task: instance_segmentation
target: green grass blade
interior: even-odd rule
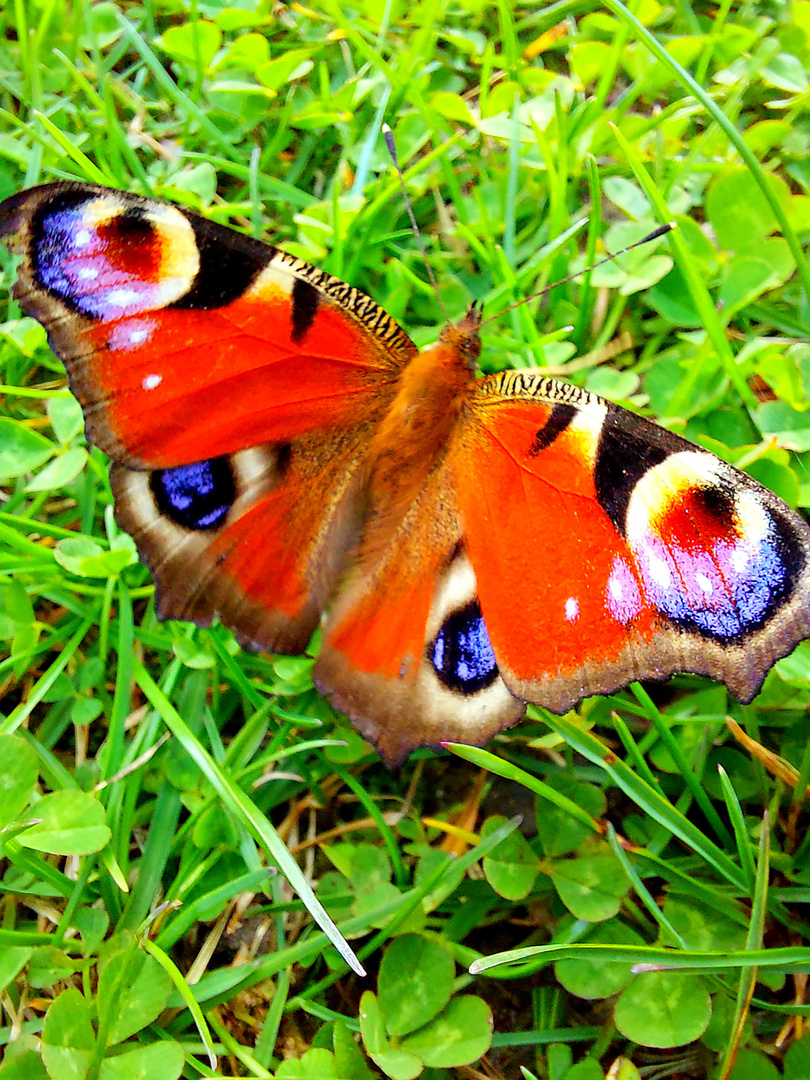
[[[134,670],[136,680],[141,689],[173,734],[220,796],[228,810],[241,825],[267,849],[281,871],[304,902],[311,915],[346,962],[357,974],[364,975],[365,971],[312,890],[302,873],[271,824],[250,799],[228,779],[208,752],[201,746],[177,711],[140,663],[136,660]]]
[[[756,867],[746,826],[741,805],[726,770],[718,763],[718,769],[724,798],[732,825],[741,866],[749,887],[749,892],[753,895],[757,874]]]
[[[653,788],[637,775],[590,732],[583,731],[562,717],[553,716],[548,714],[545,722],[566,739],[571,747],[605,770],[614,782],[642,809],[700,855],[727,880],[739,888],[745,888],[745,879],[741,871],[721,849],[706,837],[704,833],[673,806],[660,791]]]
[[[767,899],[770,869],[770,816],[766,809],[763,818],[754,894],[746,946],[751,951],[761,951],[763,941],[768,904]],[[731,1035],[718,1076],[718,1080],[727,1080],[733,1067],[738,1049],[743,1039],[745,1023],[748,1017],[752,998],[757,980],[757,966],[741,971]]]
[[[634,946],[591,944],[585,943],[572,945],[541,945],[512,950],[474,961],[470,968],[471,974],[481,974],[502,966],[534,963],[534,970],[562,959],[590,959],[608,962],[628,962],[633,964],[635,971],[663,970],[691,972],[723,972],[760,967],[775,971],[805,973],[810,971],[810,948],[794,946],[746,951],[706,951],[684,952],[653,946]]]
[[[537,795],[558,807],[599,835],[604,834],[604,826],[569,798],[512,763],[493,754],[486,750],[456,743],[443,743],[445,747],[457,756],[493,773],[520,784]]]
[[[43,113],[35,112],[34,114],[42,125],[88,179],[98,184],[109,186],[114,183],[114,178],[100,170],[76,145],[74,141],[67,136]]]
[[[200,1007],[196,1001],[186,980],[178,968],[166,953],[147,937],[142,937],[139,942],[141,948],[152,956],[168,974],[177,991],[181,996],[193,1019],[195,1026],[206,1049],[212,1070],[217,1067],[217,1059],[211,1034]]]
[[[781,206],[768,185],[765,172],[738,130],[712,98],[695,80],[666,50],[655,37],[620,0],[605,0],[605,6],[632,26],[637,36],[662,65],[669,69],[678,80],[701,104],[726,134],[755,179],[769,205],[790,248],[806,297],[810,302],[810,267],[796,235]]]
[[[618,839],[616,832],[613,826],[609,822],[607,832],[607,838],[611,848],[624,869],[627,876],[642,903],[659,927],[666,930],[685,952],[688,948],[686,942],[673,926],[644,884]]]

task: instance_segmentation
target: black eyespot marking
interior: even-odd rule
[[[735,521],[735,502],[733,491],[718,484],[711,484],[693,489],[689,495],[695,505],[697,512],[701,513],[721,525],[727,528]]]
[[[695,448],[684,440],[640,417],[621,411],[608,409],[601,429],[597,451],[594,478],[597,499],[620,534],[625,535],[627,510],[634,487],[648,470],[658,465],[672,453]]]
[[[672,592],[655,598],[658,605],[674,624],[691,633],[725,644],[744,645],[748,637],[766,627],[782,607],[794,597],[797,584],[805,568],[806,561],[801,542],[791,522],[779,512],[770,511],[768,532],[755,544],[742,549],[747,555],[747,563],[741,568],[725,562],[721,563],[728,591],[725,596],[707,596],[702,604],[686,593]],[[707,488],[704,505],[709,505],[721,523],[727,514],[734,518],[734,500],[718,489]]]
[[[454,612],[445,620],[432,644],[428,648],[428,656],[440,681],[448,688],[465,695],[472,695],[492,685],[498,677],[499,672],[486,627],[477,600]]]
[[[199,255],[199,270],[189,291],[169,306],[184,309],[209,310],[225,306],[239,299],[271,260],[275,249],[260,241],[192,214],[185,214],[194,232]]]
[[[533,457],[549,447],[566,429],[570,425],[576,414],[576,409],[570,404],[555,404],[552,409],[545,425],[538,430],[529,451],[529,456]]]
[[[105,228],[112,234],[116,242],[126,245],[136,245],[149,242],[154,232],[154,226],[146,217],[143,209],[139,206],[131,206],[113,219],[108,226],[100,226],[99,231],[103,238]]]
[[[160,511],[171,520],[182,527],[192,531],[206,531],[218,528],[224,521],[236,497],[236,483],[229,459],[225,456],[169,469],[155,470],[150,476],[150,486]]]
[[[291,337],[293,342],[299,345],[313,324],[319,303],[319,293],[309,282],[301,278],[296,278],[292,292],[292,307],[291,316],[292,326]]]
[[[276,472],[281,478],[285,475],[289,468],[292,455],[292,448],[290,443],[281,443],[274,447],[276,455]]]
[[[92,222],[85,221],[86,207],[93,197],[83,190],[67,190],[45,200],[38,206],[31,219],[31,254],[33,273],[38,285],[78,314],[99,317],[105,310],[104,288],[98,285],[112,267],[118,274],[116,285],[128,284],[132,277],[154,278],[156,272],[153,225],[146,219],[141,206],[131,206],[106,221]]]
[[[778,554],[783,570],[783,580],[774,599],[774,610],[791,598],[798,582],[806,567],[806,559],[800,537],[797,533],[792,523],[779,513],[772,513],[771,518]]]

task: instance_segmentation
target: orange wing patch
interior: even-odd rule
[[[516,693],[539,680],[560,688],[557,701],[553,689],[548,700],[550,706],[566,704],[565,682],[603,665],[616,660],[632,640],[649,641],[654,627],[654,613],[645,601],[629,550],[596,499],[592,461],[601,418],[581,412],[546,446],[541,438],[555,414],[552,404],[516,402],[480,409],[465,434],[464,451],[456,461],[456,485],[470,553],[476,573],[482,610],[498,660]]]
[[[107,436],[97,441],[116,458],[163,468],[214,457],[268,442],[287,442],[309,432],[353,424],[368,406],[372,364],[362,334],[340,310],[324,306],[316,313],[304,340],[294,344],[290,336],[291,305],[289,297],[268,299],[248,295],[227,306],[205,312],[172,309],[91,326],[84,333],[84,343],[93,353],[82,374],[92,384],[94,397],[86,403],[90,424],[103,411]],[[374,409],[383,410],[394,392],[378,376]]]
[[[44,323],[56,351],[65,362],[74,391],[85,409],[89,439],[130,468],[168,468],[235,452],[251,446],[291,440],[312,431],[354,424],[366,408],[377,416],[393,398],[398,372],[417,351],[402,330],[364,294],[299,260],[265,244],[177,208],[129,194],[78,184],[56,184],[34,189],[4,202],[0,234],[23,259],[15,292],[24,309]]]
[[[436,471],[392,538],[381,562],[372,569],[362,566],[342,592],[326,623],[324,643],[313,673],[317,687],[373,742],[389,766],[397,765],[417,745],[438,745],[443,739],[480,743],[521,715],[525,706],[509,692],[500,677],[478,609],[475,576],[460,540],[459,523],[447,468]]]

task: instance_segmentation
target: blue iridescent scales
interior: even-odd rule
[[[732,470],[702,453],[685,451],[669,456],[637,483],[625,522],[625,530],[649,599],[676,624],[721,640],[734,640],[763,625],[790,593],[798,568],[790,557],[790,537],[779,517],[771,514],[752,490],[740,487]],[[620,562],[608,583],[609,601],[622,605],[624,619],[642,603],[624,566]]]
[[[689,671],[721,679],[741,701],[751,701],[772,665],[810,634],[810,529],[801,517],[751,478],[677,436],[578,387],[529,371],[476,377],[481,312],[474,307],[422,354],[384,310],[358,290],[283,252],[166,203],[83,184],[53,184],[14,196],[0,206],[0,237],[22,258],[14,294],[24,310],[42,322],[84,409],[89,438],[109,454],[116,515],[156,578],[158,614],[208,624],[217,616],[251,647],[286,653],[301,652],[320,623],[324,642],[313,673],[317,687],[395,764],[415,747],[453,740],[480,744],[520,717],[528,700],[562,713],[589,694],[611,692],[633,680]]]
[[[212,459],[162,470],[156,470],[151,475],[150,484],[157,503],[165,514],[191,531],[204,531],[214,529],[223,523],[234,503],[236,494],[232,473],[223,463],[221,459]]]
[[[173,239],[172,267],[167,267],[159,239],[145,220],[131,217],[122,231],[120,225],[115,233],[119,249],[116,259],[109,258],[108,222],[87,211],[87,204],[79,205],[67,201],[42,217],[38,257],[39,277],[44,288],[81,314],[107,321],[127,318],[163,307],[185,292],[199,269],[199,260],[192,231],[181,212],[167,206],[164,210],[163,220],[180,234]],[[154,276],[158,263],[161,269],[161,276]]]

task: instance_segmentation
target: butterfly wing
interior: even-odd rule
[[[638,678],[662,679],[678,671],[705,674],[725,682],[741,702],[751,701],[773,663],[810,633],[810,527],[780,500],[749,477],[687,441],[584,390],[531,373],[510,372],[477,381],[444,460],[419,495],[373,571],[358,573],[331,613],[314,675],[321,690],[352,718],[390,764],[397,764],[415,747],[447,740],[481,744],[518,718],[529,700],[562,714],[588,695],[613,691]]]
[[[112,480],[118,521],[132,535],[156,578],[158,613],[207,624],[216,613],[247,643],[275,651],[300,651],[309,639],[358,527],[358,496],[369,432],[392,398],[399,372],[416,350],[402,330],[363,293],[294,257],[173,206],[92,185],[65,183],[31,189],[0,205],[0,237],[22,258],[14,293],[24,311],[43,323],[85,412],[88,438],[114,458]]]
[[[479,381],[457,451],[454,479],[467,547],[476,574],[480,606],[502,678],[514,695],[563,713],[588,694],[610,692],[637,678],[666,678],[674,672],[695,672],[723,681],[742,703],[753,699],[772,664],[810,634],[810,527],[778,498],[743,473],[687,441],[584,390],[531,373],[508,372]]]
[[[303,437],[290,444],[270,444],[171,469],[138,472],[115,463],[110,473],[118,524],[135,539],[141,558],[152,571],[156,584],[156,611],[160,618],[184,619],[208,626],[216,614],[246,647],[284,653],[301,653],[310,639],[359,531],[360,486],[368,435],[361,426],[344,432]]]
[[[402,330],[363,293],[282,251],[169,204],[86,184],[62,183],[35,188],[6,200],[0,209],[0,236],[22,259],[14,292],[24,311],[44,324],[56,353],[65,363],[73,390],[85,410],[88,438],[119,462],[132,468],[168,468],[230,454],[248,447],[288,441],[312,431],[352,425],[374,405],[382,412],[393,394],[398,373],[416,350]]]
[[[317,686],[374,743],[389,767],[399,764],[414,748],[450,740],[480,744],[519,718],[526,706],[509,692],[499,674],[477,603],[475,575],[465,545],[449,461],[435,470],[402,520],[390,534],[385,519],[375,519],[364,537],[364,549],[384,552],[372,567],[356,566],[327,617],[322,648],[312,675]],[[386,544],[378,544],[373,534],[374,526],[386,534]]]

